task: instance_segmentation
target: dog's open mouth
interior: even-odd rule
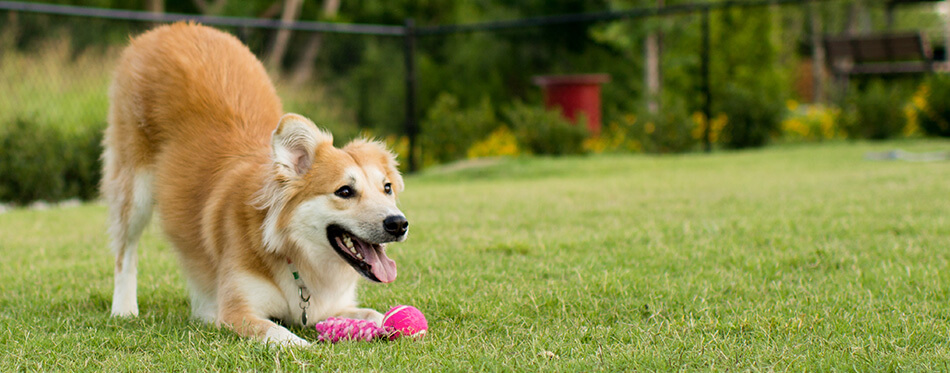
[[[370,280],[385,283],[393,282],[397,276],[396,263],[385,254],[385,246],[381,244],[373,244],[362,240],[355,235],[336,225],[329,225],[327,229],[328,240],[340,256],[355,269]]]

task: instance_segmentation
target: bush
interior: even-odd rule
[[[0,132],[0,201],[8,201],[23,204],[36,200],[56,201],[71,198],[91,199],[96,197],[101,169],[99,159],[101,152],[102,126],[94,126],[84,130],[76,129],[67,131],[62,129],[35,123],[21,118],[16,120]]]
[[[730,85],[723,93],[722,98],[717,98],[720,102],[721,112],[726,115],[727,121],[722,131],[721,136],[724,146],[736,149],[764,146],[772,135],[777,134],[785,109],[782,100],[774,93],[768,89],[734,85]]]
[[[710,143],[714,144],[719,142],[719,139],[728,119],[725,114],[721,113],[713,117],[709,123],[710,127],[709,131]],[[692,137],[698,142],[702,143],[705,137],[706,125],[707,120],[702,112],[697,111],[692,114],[691,118],[694,125],[692,132]]]
[[[898,136],[902,133],[907,121],[903,109],[906,98],[903,90],[892,87],[886,87],[881,81],[873,81],[862,89],[853,89],[844,106],[842,116],[842,126],[848,138],[881,139],[886,139]]]
[[[603,128],[600,136],[588,138],[584,143],[585,149],[593,153],[620,152],[680,153],[694,150],[703,138],[704,122],[703,115],[697,112],[688,117],[685,101],[672,96],[665,96],[657,114],[650,114],[645,105],[637,108],[641,115],[630,113],[615,115]],[[712,120],[711,138],[714,143],[725,119],[721,116]]]
[[[634,136],[633,127],[636,123],[636,116],[633,114],[627,114],[622,116],[617,120],[610,121],[603,127],[599,136],[588,137],[583,143],[583,147],[586,152],[598,154],[605,153],[639,152],[643,151],[641,139]]]
[[[639,127],[641,140],[645,151],[655,153],[681,153],[693,150],[699,141],[693,134],[696,124],[687,114],[684,101],[668,99],[664,100],[659,111],[655,114],[650,114],[644,107],[643,112],[647,113],[637,122],[642,123]]]
[[[806,105],[800,105],[796,102],[790,101],[788,105],[789,111],[789,115],[781,122],[782,135],[782,139],[788,141],[819,141],[837,138],[841,137],[840,118],[840,110],[834,107],[829,107],[818,104]]]
[[[0,36],[0,66],[0,140],[0,202],[28,203],[35,200],[54,201],[71,198],[91,199],[97,196],[100,171],[101,142],[108,105],[108,87],[114,64],[118,57],[117,50],[84,50],[74,49],[69,37],[58,35],[42,41],[38,40],[28,48],[18,48],[7,33]]]
[[[102,122],[107,115],[109,82],[117,55],[113,53],[78,52],[70,50],[68,38],[52,40],[39,45],[28,53],[17,50],[12,44],[8,44],[0,35],[0,75],[0,131],[20,120],[55,127],[64,131],[81,131],[86,126]]]
[[[460,110],[458,99],[454,96],[443,93],[429,110],[426,118],[423,122],[420,140],[424,164],[440,163],[465,158],[468,150],[474,142],[487,136],[500,125],[496,118],[491,102],[487,98],[477,107],[464,110]]]
[[[344,143],[360,134],[360,128],[349,118],[350,114],[343,109],[347,107],[338,96],[329,93],[325,86],[310,83],[304,84],[292,84],[276,79],[275,84],[278,94],[282,101],[285,112],[290,112],[302,115],[314,122],[317,126],[326,130],[332,134],[337,145]]]
[[[920,126],[927,134],[932,135],[946,137],[950,137],[950,76],[943,74],[935,74],[929,78],[925,85],[925,91],[923,105],[917,105],[917,116]]]
[[[522,148],[536,154],[556,155],[575,154],[583,153],[583,141],[588,135],[587,129],[581,125],[575,125],[565,118],[557,111],[551,111],[539,106],[532,106],[517,102],[504,111],[505,119],[514,132]],[[587,123],[583,118],[579,116],[578,123]]]
[[[513,132],[505,126],[501,126],[484,139],[475,143],[468,149],[467,154],[468,158],[494,157],[507,156],[518,156],[520,152],[517,142],[518,141]]]

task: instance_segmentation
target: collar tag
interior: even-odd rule
[[[305,327],[307,323],[307,308],[309,307],[310,303],[309,304],[311,294],[299,274],[295,266],[289,258],[287,258],[288,265],[298,289],[298,294],[300,298],[299,306],[301,309],[301,322]]]

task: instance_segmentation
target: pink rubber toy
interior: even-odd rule
[[[411,306],[398,306],[391,309],[384,317],[382,327],[372,321],[338,318],[330,318],[315,325],[316,330],[321,334],[317,337],[318,341],[335,343],[341,341],[370,341],[376,338],[387,338],[391,340],[404,336],[423,337],[427,330],[427,322],[421,311]]]
[[[383,320],[383,327],[392,330],[390,337],[391,340],[404,336],[411,336],[417,338],[424,337],[428,329],[427,321],[421,311],[414,307],[405,305],[401,305],[393,308],[387,312]]]

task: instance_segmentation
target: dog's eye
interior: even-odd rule
[[[391,183],[386,183],[384,186],[384,192],[391,195],[392,193],[392,188]]]
[[[338,197],[343,198],[345,198],[344,199],[352,197],[354,194],[354,190],[349,186],[342,186],[333,193]]]

